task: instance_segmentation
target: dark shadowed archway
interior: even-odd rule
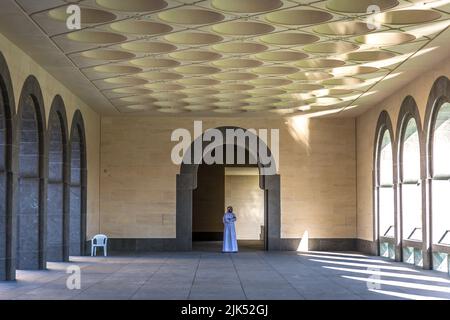
[[[68,261],[69,254],[68,249],[69,245],[69,204],[68,206],[69,194],[68,177],[69,173],[67,143],[67,122],[64,102],[58,94],[53,101],[49,116],[48,125],[47,141],[48,149],[48,164],[47,201],[47,261]]]
[[[176,182],[176,249],[185,251],[192,250],[192,230],[193,190],[197,188],[197,173],[200,164],[192,159],[184,160],[180,168],[180,174],[177,175]],[[269,174],[264,170],[269,167],[261,162],[259,152],[262,148],[258,148],[258,154],[252,155],[256,159],[259,170],[259,182],[260,188],[264,190],[265,232],[265,246],[266,250],[280,250],[281,227],[280,200],[280,177],[276,172]],[[272,165],[275,165],[275,160],[269,149],[261,139],[253,133],[248,130],[241,128],[232,126],[215,128],[225,137],[227,129],[238,130],[242,130],[251,137],[257,140],[258,146],[263,146],[267,148]],[[191,144],[191,150],[196,145],[196,141],[205,148],[210,142],[204,142],[203,135]],[[250,152],[252,151],[248,148],[249,142],[246,138],[246,142],[245,149]]]
[[[73,117],[70,134],[70,203],[69,236],[70,241],[69,254],[72,256],[84,255],[85,249],[86,234],[87,188],[87,164],[86,149],[85,128],[83,118],[81,112],[77,110]]]
[[[13,244],[13,211],[12,192],[13,188],[12,157],[12,116],[14,112],[15,106],[13,89],[9,71],[6,61],[0,52],[0,281],[5,280],[11,280],[15,279],[15,266],[14,264],[15,252]]]
[[[16,193],[18,202],[17,219],[17,269],[44,269],[46,265],[45,215],[46,211],[46,182],[45,135],[45,115],[42,95],[38,80],[33,76],[29,76],[23,86],[19,102],[17,116],[17,135],[19,157],[18,170],[18,189]]]

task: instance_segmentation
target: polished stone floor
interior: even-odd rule
[[[182,253],[153,253],[140,256],[84,257],[72,257],[70,263],[48,263],[48,271],[18,271],[16,282],[0,282],[0,299],[358,299],[450,299],[450,279],[447,275],[433,271],[427,271],[415,268],[403,263],[396,263],[377,257],[371,257],[355,253],[319,252],[298,253],[294,252],[270,252],[245,250],[236,254],[224,254],[210,250],[197,251]],[[67,268],[74,265],[79,266],[81,271],[81,289],[69,290],[66,285],[68,277]]]

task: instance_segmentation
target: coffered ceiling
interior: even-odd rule
[[[440,36],[450,23],[450,1],[358,0],[330,0],[326,1],[300,0],[95,0],[69,1],[81,7],[82,30],[67,29],[67,1],[55,0],[14,0],[20,9],[70,62],[72,74],[82,75],[92,88],[109,102],[109,107],[116,113],[160,115],[168,114],[217,116],[241,114],[245,116],[264,115],[271,116],[351,109],[371,102],[370,96],[378,94],[377,84],[381,81],[396,84],[396,77],[401,74],[399,67],[414,55],[427,48],[435,37]]]

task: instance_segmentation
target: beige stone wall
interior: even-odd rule
[[[231,205],[233,208],[237,216],[236,229],[237,238],[244,240],[259,240],[261,233],[261,226],[264,226],[264,191],[259,186],[259,175],[225,175],[225,200],[226,206]],[[257,174],[258,169],[254,168]]]
[[[373,107],[362,115],[357,118],[357,204],[357,234],[358,238],[369,240],[373,240],[373,188],[372,181],[374,140],[376,127],[379,115],[384,109],[389,113],[395,132],[397,124],[399,111],[404,98],[409,95],[413,96],[419,108],[421,120],[423,126],[426,107],[429,93],[434,82],[437,78],[443,75],[450,77],[450,58],[429,71],[423,74],[403,88],[399,90],[393,95]]]
[[[299,119],[229,118],[206,118],[203,123],[203,129],[229,125],[258,129],[263,128],[280,130],[280,142],[279,173],[281,177],[281,201],[282,237],[300,238],[306,230],[311,238],[350,238],[356,236],[356,194],[355,123],[354,119],[312,119],[308,121]],[[170,156],[172,148],[175,144],[170,141],[171,132],[176,128],[185,128],[193,132],[193,118],[168,118],[130,117],[103,117],[101,126],[100,227],[101,231],[112,237],[133,238],[175,238],[175,229],[176,175],[179,171],[179,166],[172,164]]]
[[[74,113],[78,108],[81,112],[85,123],[87,146],[87,163],[88,167],[87,196],[87,237],[91,236],[99,231],[98,221],[99,219],[99,162],[100,116],[53,77],[26,54],[6,38],[0,34],[0,51],[4,56],[9,68],[13,85],[16,108],[19,100],[23,84],[26,79],[29,75],[34,75],[38,80],[42,90],[47,122],[51,104],[55,95],[59,94],[65,103],[69,129],[70,129],[72,118]]]

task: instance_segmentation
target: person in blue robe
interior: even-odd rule
[[[233,207],[229,206],[223,217],[224,229],[223,248],[222,252],[227,253],[225,252],[230,252],[234,253],[238,252],[238,247],[236,235],[235,225],[235,221],[237,220],[236,216],[233,212]]]

